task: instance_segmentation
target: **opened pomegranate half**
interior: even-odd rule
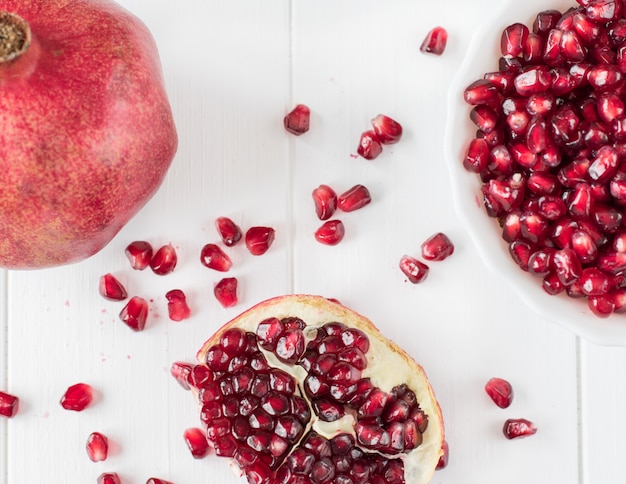
[[[206,342],[198,353],[199,364],[174,363],[172,373],[185,388],[191,388],[201,408],[201,419],[206,429],[207,439],[217,455],[232,458],[236,469],[251,483],[370,483],[426,483],[431,478],[441,454],[444,432],[441,412],[423,368],[394,343],[384,337],[372,322],[340,304],[318,296],[290,295],[267,300],[253,307],[225,325]]]

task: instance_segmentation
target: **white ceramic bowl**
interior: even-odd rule
[[[500,55],[500,39],[502,30],[511,23],[520,22],[531,27],[536,14],[542,10],[555,9],[562,12],[576,5],[575,0],[527,0],[523,2],[508,0],[500,3],[491,15],[474,35],[465,59],[451,86],[449,94],[445,144],[446,156],[451,177],[454,203],[458,214],[469,233],[484,262],[492,271],[509,284],[519,296],[540,315],[569,329],[591,342],[604,345],[626,346],[626,314],[615,314],[606,319],[598,318],[588,308],[585,300],[571,299],[565,295],[551,296],[544,292],[539,279],[519,269],[509,255],[507,243],[502,240],[500,227],[495,219],[488,217],[483,206],[480,185],[477,175],[467,172],[461,164],[469,142],[475,134],[476,128],[468,118],[471,108],[463,101],[463,91],[472,82],[481,78],[485,72],[497,70],[497,60]]]

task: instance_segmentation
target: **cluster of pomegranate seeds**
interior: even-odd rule
[[[128,296],[127,292],[125,288],[116,277],[109,273],[108,273],[100,277],[99,286],[99,291],[100,295],[106,299],[117,301],[125,300]]]
[[[117,473],[103,473],[98,477],[97,482],[97,484],[121,484],[122,481]]]
[[[537,432],[536,426],[530,421],[526,419],[521,418],[519,419],[507,419],[503,426],[503,433],[507,439],[513,439],[527,437],[533,435]]]
[[[497,406],[501,408],[508,408],[512,402],[513,396],[513,390],[511,384],[505,379],[495,377],[490,379],[489,379],[485,386],[485,391]]]
[[[228,277],[220,280],[214,287],[214,294],[219,303],[225,308],[234,307],[238,302],[238,280],[234,277]]]
[[[217,218],[215,222],[216,228],[219,234],[222,241],[227,247],[231,247],[237,244],[241,240],[242,236],[242,232],[240,227],[227,217],[222,216]]]
[[[169,318],[173,321],[179,322],[189,318],[191,312],[186,300],[186,296],[182,290],[178,289],[168,291],[165,295],[166,298]]]
[[[420,47],[420,51],[424,53],[429,53],[435,55],[441,55],[445,50],[448,38],[448,34],[446,30],[442,27],[438,26],[429,31],[422,43]]]
[[[90,460],[94,462],[98,462],[105,461],[108,455],[108,438],[104,435],[98,432],[94,432],[89,435],[87,440],[86,447],[87,454]]]
[[[153,249],[150,243],[143,241],[133,241],[126,247],[125,252],[132,268],[136,270],[144,270],[149,266],[153,255]]]
[[[65,409],[79,412],[84,410],[88,406],[90,405],[93,400],[93,390],[90,385],[83,383],[79,383],[69,386],[60,401],[61,406]]]
[[[290,133],[298,136],[308,131],[310,123],[310,110],[305,104],[297,104],[295,108],[284,117],[284,128]]]
[[[197,459],[205,457],[209,451],[209,445],[203,430],[199,428],[194,427],[184,430],[183,437],[192,456]]]
[[[217,244],[210,243],[203,246],[201,250],[200,259],[201,263],[206,267],[221,272],[228,272],[232,266],[232,261],[230,258]]]
[[[423,258],[429,261],[442,261],[454,253],[454,246],[448,236],[441,232],[439,232],[425,240],[421,245],[421,253]],[[403,255],[400,260],[399,265],[400,269],[410,282],[414,284],[420,283],[426,279],[430,270],[429,266],[415,257],[408,255]]]
[[[623,242],[623,212],[626,201],[626,112],[623,99],[625,89],[626,53],[622,2],[610,0],[580,0],[578,6],[563,13],[553,10],[538,12],[531,29],[522,23],[511,24],[502,33],[499,67],[467,87],[464,93],[465,101],[473,106],[469,117],[479,130],[469,144],[463,163],[464,168],[480,175],[484,204],[488,215],[498,219],[503,229],[502,236],[510,245],[511,256],[522,269],[541,279],[543,290],[552,295],[564,293],[573,298],[586,298],[589,309],[599,317],[626,312],[624,293],[626,264]]]
[[[340,220],[336,219],[334,220],[328,220],[321,225],[316,231],[314,235],[317,241],[323,244],[332,246],[338,244],[345,237],[345,228],[343,222]]]
[[[17,413],[19,408],[19,398],[13,395],[0,391],[0,415],[6,417],[10,418],[14,417]]]
[[[371,120],[372,129],[364,131],[361,135],[357,149],[357,153],[362,157],[369,160],[376,159],[382,152],[384,144],[392,144],[396,143],[400,140],[403,131],[402,127],[398,122],[383,114],[380,114]]]
[[[158,275],[165,275],[170,273],[175,269],[178,259],[177,254],[175,249],[170,243],[158,249],[157,251],[151,259],[149,264],[153,272]]]
[[[251,254],[256,256],[264,254],[269,249],[273,242],[275,237],[275,231],[272,227],[258,226],[251,227],[246,231],[245,238],[245,245]]]
[[[134,331],[139,332],[144,330],[149,310],[147,301],[143,298],[139,296],[133,296],[122,309],[119,315],[121,321]]]

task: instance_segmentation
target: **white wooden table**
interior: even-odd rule
[[[220,458],[192,459],[181,437],[185,429],[199,424],[195,402],[168,374],[173,360],[193,360],[196,351],[215,329],[244,309],[268,297],[295,292],[332,296],[372,319],[390,337],[398,341],[425,367],[443,409],[450,452],[449,467],[436,473],[433,483],[528,484],[605,484],[625,482],[625,349],[594,346],[535,315],[484,267],[453,209],[442,145],[447,87],[461,62],[474,29],[493,7],[490,0],[434,2],[345,0],[169,1],[121,0],[122,4],[144,20],[157,39],[180,138],[178,155],[161,190],[101,253],[82,263],[52,270],[0,273],[0,388],[21,397],[21,412],[12,420],[0,419],[0,484],[92,484],[103,470],[118,471],[125,484],[142,484],[153,475],[181,484],[240,483]],[[242,245],[229,250],[241,288],[240,305],[225,311],[211,294],[219,275],[199,263],[200,247],[218,239],[213,223],[222,214],[244,226],[271,225],[278,231],[275,243],[266,255],[253,258]],[[370,188],[374,202],[360,211],[342,215],[348,235],[336,248],[319,245],[312,235],[318,224],[309,193],[322,182],[342,191],[359,182]],[[98,278],[111,271],[135,294],[151,299],[149,323],[143,333],[132,333],[116,317],[123,304],[106,301],[98,295]],[[406,282],[396,265],[403,254],[418,255],[420,242],[437,231],[446,232],[457,246],[452,258],[432,265],[429,278],[418,286]],[[131,270],[122,251],[134,239],[146,239],[156,247],[170,242],[178,249],[179,263],[174,273],[163,277]],[[390,115],[405,126],[405,138],[372,162],[354,156],[359,136],[378,112]],[[63,411],[58,402],[66,387],[80,381],[89,383],[98,391],[97,403],[82,413]],[[283,115],[299,101],[312,108],[311,131],[296,139],[281,128]],[[497,409],[482,389],[492,375],[509,379],[517,395],[509,410]],[[164,293],[178,287],[188,294],[193,317],[177,324],[168,319]],[[107,462],[94,464],[85,456],[85,440],[91,431],[102,431],[111,439],[114,448]],[[437,24],[446,27],[451,38],[442,57],[426,56],[417,50],[426,33]],[[500,431],[508,417],[525,417],[535,422],[539,430],[532,438],[508,442]]]

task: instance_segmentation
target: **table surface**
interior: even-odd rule
[[[92,484],[103,471],[117,471],[125,484],[143,484],[148,477],[160,477],[179,484],[240,483],[220,457],[193,460],[182,438],[183,430],[200,424],[195,402],[168,374],[172,361],[193,361],[198,348],[223,323],[262,299],[286,293],[308,293],[334,297],[372,319],[387,336],[401,343],[426,369],[442,408],[450,450],[449,466],[435,474],[432,483],[572,483],[587,484],[624,482],[626,471],[623,400],[626,396],[626,349],[593,345],[533,313],[482,262],[453,209],[443,144],[447,90],[474,32],[493,6],[490,0],[434,2],[349,0],[299,1],[123,0],[122,4],[144,20],[156,38],[180,138],[178,154],[161,190],[101,253],[84,262],[49,270],[0,273],[0,388],[21,397],[21,410],[13,420],[0,419],[0,484]],[[234,262],[230,274],[240,280],[240,304],[225,310],[213,298],[212,289],[221,276],[198,263],[201,246],[218,240],[213,221],[224,214],[242,226],[269,225],[276,229],[276,241],[267,254],[253,258],[242,245],[228,250]],[[373,202],[361,211],[341,215],[346,227],[346,239],[336,247],[321,246],[312,236],[319,224],[309,194],[322,182],[342,191],[360,182],[371,190]],[[98,293],[98,278],[108,271],[119,277],[130,293],[150,299],[149,323],[143,333],[132,332],[117,319],[122,304],[104,300]],[[420,242],[440,230],[449,235],[456,247],[453,257],[432,265],[428,280],[416,286],[407,282],[397,267],[402,254],[419,255]],[[164,277],[131,270],[124,255],[125,245],[134,240],[148,240],[156,247],[172,242],[180,260],[174,273]],[[404,138],[369,162],[354,155],[359,135],[380,112],[404,124]],[[63,411],[58,401],[69,384],[88,382],[97,391],[96,403],[82,413]],[[311,130],[297,139],[282,130],[282,117],[298,102],[312,109]],[[506,411],[494,406],[482,388],[493,375],[509,379],[515,390],[514,402]],[[177,287],[187,293],[193,316],[176,324],[168,319],[164,293]],[[448,47],[442,57],[423,55],[418,49],[427,31],[440,24],[449,31]],[[113,444],[106,462],[92,463],[85,454],[85,440],[92,431],[105,432]],[[538,425],[537,435],[508,442],[500,432],[506,418],[526,417]]]

